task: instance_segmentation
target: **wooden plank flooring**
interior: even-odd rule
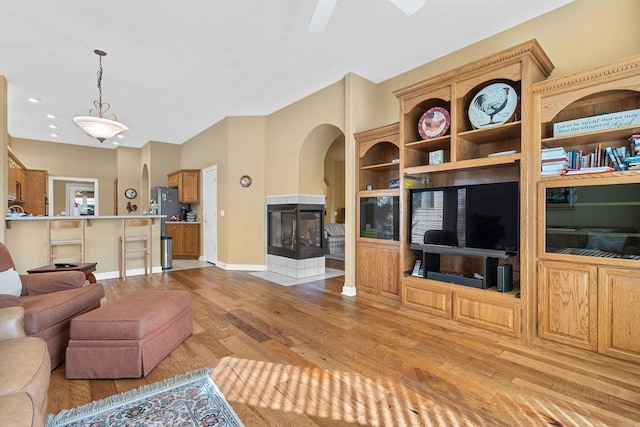
[[[210,267],[131,277],[125,283],[116,279],[103,281],[107,295],[103,304],[140,289],[183,289],[191,292],[195,332],[144,379],[110,380],[65,380],[64,364],[52,372],[48,411],[52,413],[203,367],[215,368],[212,377],[246,426],[578,426],[640,426],[640,366],[584,351],[551,344],[525,348],[511,340],[466,333],[446,322],[426,323],[421,316],[394,305],[362,295],[352,298],[341,295],[344,277],[284,288],[242,272],[232,272]],[[342,268],[339,261],[327,260],[327,267]]]

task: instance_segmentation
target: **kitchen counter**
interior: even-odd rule
[[[152,272],[161,272],[160,251],[161,220],[166,215],[108,215],[106,216],[35,216],[5,217],[6,230],[5,237],[5,244],[9,249],[16,266],[17,272],[24,273],[30,269],[49,264],[47,241],[47,222],[55,220],[86,220],[85,251],[85,262],[97,262],[96,280],[119,277],[120,239],[123,229],[123,220],[132,219],[153,219],[152,238]],[[143,270],[143,259],[135,259],[126,264],[132,275],[139,274]],[[142,233],[144,230],[136,230],[132,233]],[[144,227],[133,227],[136,229]]]
[[[167,217],[164,215],[113,215],[111,216],[6,216],[5,219],[7,221],[36,221],[59,220],[68,219],[75,220],[79,219],[84,220],[91,220],[114,219],[144,219],[148,218],[157,219]]]

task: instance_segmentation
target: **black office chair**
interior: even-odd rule
[[[458,246],[458,240],[456,234],[449,230],[427,230],[424,235],[424,244],[433,244],[451,246]],[[423,255],[424,277],[426,277],[427,272],[429,271],[440,272],[440,254],[434,254],[423,251]]]
[[[456,235],[454,232],[447,230],[427,230],[424,235],[424,244],[435,244],[451,246],[458,246],[458,240]]]

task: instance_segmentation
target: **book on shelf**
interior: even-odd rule
[[[540,169],[543,171],[569,169],[570,167],[570,163],[566,160],[559,160],[561,161],[543,162]]]
[[[541,177],[554,176],[561,176],[564,169],[555,169],[553,170],[542,170],[540,174]]]
[[[548,160],[555,159],[568,158],[568,155],[564,148],[565,147],[556,147],[552,148],[545,148],[541,150],[541,160]]]
[[[615,170],[609,166],[601,166],[599,167],[586,167],[579,169],[564,169],[561,174],[567,176],[572,175],[590,174],[601,173],[613,172]]]

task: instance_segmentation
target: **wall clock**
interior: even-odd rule
[[[137,196],[137,192],[136,190],[132,188],[127,188],[129,189],[126,189],[124,194],[128,199],[132,199],[136,197]]]
[[[243,187],[247,187],[251,185],[252,181],[251,177],[247,175],[243,175],[240,179],[240,185]]]

